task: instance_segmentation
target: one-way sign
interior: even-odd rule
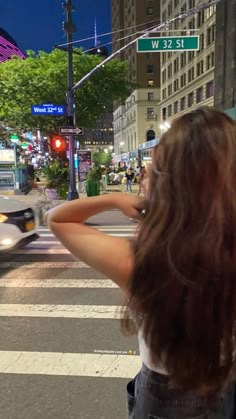
[[[64,135],[83,135],[83,128],[78,127],[66,126],[62,126],[64,127],[59,127],[59,134]]]

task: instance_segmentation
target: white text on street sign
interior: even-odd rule
[[[184,36],[176,37],[169,37],[147,38],[137,39],[137,52],[155,52],[176,51],[190,51],[199,50],[199,36]]]
[[[46,104],[42,105],[32,105],[31,107],[31,111],[32,115],[56,115],[60,116],[65,114],[65,106],[61,105],[59,106],[51,104]]]

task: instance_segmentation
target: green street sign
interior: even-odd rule
[[[169,37],[147,38],[137,39],[137,52],[163,52],[168,51],[166,52],[175,51],[192,51],[199,50],[199,36],[182,36],[178,37]]]
[[[24,142],[21,144],[21,148],[23,149],[27,149],[28,147],[28,143]]]
[[[19,138],[17,134],[13,134],[10,138],[13,143],[17,143],[19,140]]]

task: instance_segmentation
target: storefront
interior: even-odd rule
[[[116,168],[117,168],[121,161],[122,155],[120,154],[118,155],[114,155],[112,158],[112,165]]]
[[[135,150],[130,152],[129,155],[129,166],[135,168],[138,164],[138,149]]]
[[[11,189],[13,190],[15,186],[15,153],[14,149],[0,149],[0,167],[1,165],[0,174],[0,189]]]
[[[139,145],[139,150],[138,148],[139,154],[139,163],[142,167],[146,167],[146,168],[151,164],[152,158],[152,149],[159,143],[160,139],[154,139],[152,140]]]

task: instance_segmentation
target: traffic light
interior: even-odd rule
[[[62,153],[66,151],[67,149],[67,144],[65,138],[58,136],[53,136],[51,139],[50,144],[53,151],[58,153]]]

